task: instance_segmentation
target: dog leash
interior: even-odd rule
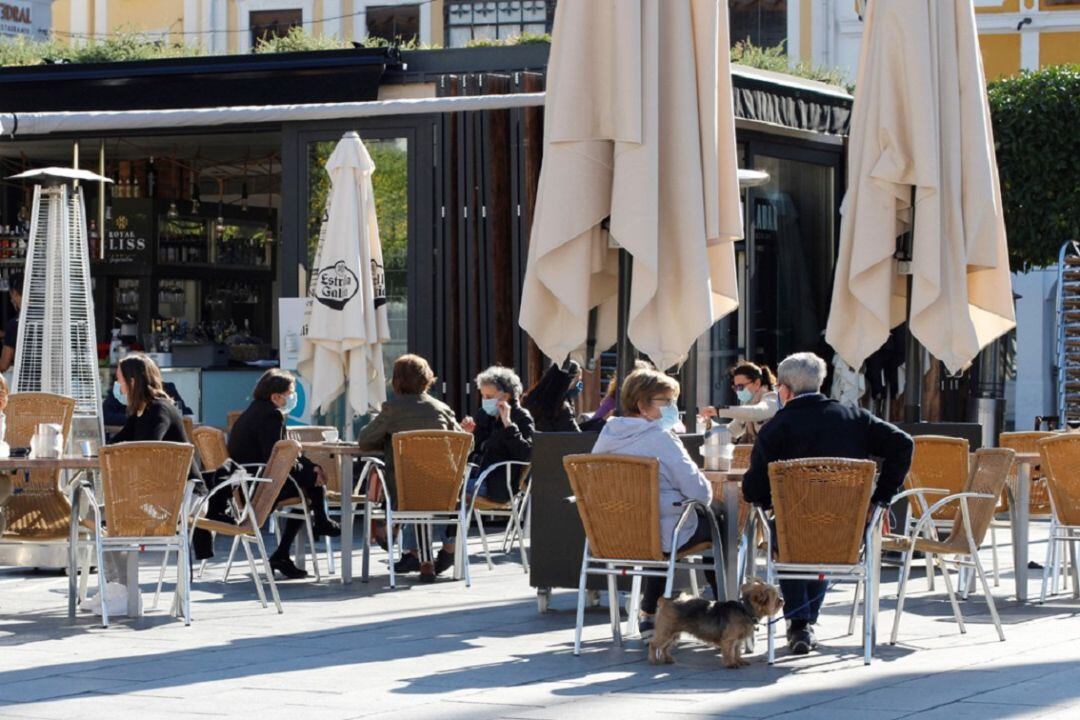
[[[789,610],[778,618],[767,620],[766,626],[771,626],[784,620],[790,619],[796,613],[807,608],[816,601],[823,598],[828,591],[836,582],[829,582],[821,593],[810,599],[806,603]]]

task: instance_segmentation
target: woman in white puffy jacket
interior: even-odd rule
[[[761,427],[773,417],[780,409],[779,398],[775,390],[775,377],[767,366],[746,362],[742,362],[731,369],[732,385],[740,404],[732,407],[720,408],[706,407],[701,410],[702,417],[709,418],[721,417],[732,419],[728,425],[733,441],[739,444],[753,444]]]

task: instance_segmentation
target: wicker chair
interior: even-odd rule
[[[177,608],[181,610],[187,626],[191,622],[189,572],[187,566],[189,555],[187,518],[184,510],[190,497],[192,487],[188,480],[194,449],[190,444],[165,442],[131,442],[102,447],[100,455],[103,513],[90,488],[86,488],[95,520],[96,534],[95,548],[98,569],[104,568],[104,552],[176,551],[178,559]],[[106,573],[98,571],[100,598],[105,598]],[[106,628],[109,623],[107,602],[102,602],[102,623]],[[137,585],[137,577],[128,580]]]
[[[1048,492],[1047,483],[1039,465],[1031,467],[1031,480],[1029,498],[1029,519],[1052,521],[1052,510]],[[1017,453],[1039,453],[1038,440],[1049,437],[1055,437],[1058,433],[1043,431],[1028,431],[1024,432],[1004,432],[999,435],[999,447],[1012,449]],[[994,583],[996,587],[999,583],[999,566],[995,528],[1000,527],[1011,528],[1011,523],[996,520],[991,524],[990,531],[991,535]],[[1001,513],[1009,510],[1008,493],[1003,491],[995,512]],[[1007,486],[1015,489],[1018,478],[1018,466],[1014,464],[1009,475]],[[1054,572],[1053,577],[1056,585],[1058,573]],[[1055,562],[1055,569],[1059,563]]]
[[[340,518],[341,506],[341,480],[338,462],[329,450],[304,450],[304,456],[322,468],[326,482],[324,497],[324,506],[327,516],[336,515]],[[332,426],[294,426],[287,428],[287,437],[301,443],[322,442],[324,432],[337,430]],[[336,572],[331,537],[325,537],[325,549],[329,574]],[[276,518],[283,518],[291,514],[295,515],[295,505],[282,508],[274,513]],[[354,496],[354,503],[363,504],[363,500],[357,500]]]
[[[503,502],[492,500],[475,492],[470,500],[469,516],[476,519],[488,568],[494,568],[483,523],[482,515],[507,518],[508,522],[502,545],[502,552],[506,552],[509,545],[517,541],[524,573],[529,573],[528,555],[525,547],[531,494],[531,464],[526,462],[506,461],[487,467],[478,477],[476,488],[483,487],[485,482],[496,482],[504,479],[510,500]],[[522,468],[515,487],[513,471],[515,467]]]
[[[277,498],[284,484],[290,480],[290,474],[301,452],[300,444],[293,440],[282,440],[276,443],[268,461],[256,475],[244,477],[237,475],[215,487],[200,503],[193,514],[191,523],[192,529],[202,529],[234,538],[233,551],[239,543],[243,547],[260,602],[266,607],[266,599],[251,550],[252,544],[256,547],[261,558],[274,602],[279,614],[283,611],[260,529],[267,521],[277,502]],[[235,508],[236,525],[199,516],[213,494],[218,492],[235,493],[239,496],[240,501]]]
[[[1045,602],[1049,576],[1058,559],[1058,547],[1067,545],[1071,548],[1072,560],[1073,597],[1080,598],[1080,572],[1077,567],[1077,542],[1080,538],[1080,433],[1066,433],[1039,440],[1037,444],[1042,458],[1042,468],[1045,473],[1052,507],[1052,518],[1043,575],[1040,602]]]
[[[195,426],[194,419],[189,415],[182,415],[182,422],[186,436],[190,443]]]
[[[691,558],[712,550],[714,571],[719,582],[724,577],[721,562],[722,551],[719,531],[711,512],[705,512],[712,522],[712,543],[702,543],[676,553],[663,553],[660,533],[659,464],[656,459],[622,455],[585,454],[566,456],[563,461],[586,536],[579,585],[574,647],[574,655],[580,654],[588,574],[607,576],[612,636],[619,645],[622,641],[616,576],[649,577],[666,577],[664,597],[671,597],[676,568],[696,569],[702,567],[703,562],[692,562]],[[680,529],[699,503],[687,502],[673,533],[672,546],[676,547]],[[636,607],[636,598],[632,598],[632,609]]]
[[[428,430],[396,432],[392,439],[397,496],[393,502],[387,500],[385,509],[390,560],[390,587],[396,588],[394,565],[395,527],[410,524],[416,526],[437,524],[457,526],[455,578],[464,576],[467,588],[472,585],[467,556],[468,507],[466,481],[469,468],[468,459],[473,440],[471,433]],[[425,542],[421,540],[421,552],[426,552]]]
[[[981,583],[991,615],[1001,641],[1005,638],[987,578],[979,558],[979,549],[993,518],[998,499],[1005,485],[1015,454],[1011,449],[987,448],[976,451],[974,465],[963,491],[949,494],[931,505],[909,533],[903,536],[887,536],[883,542],[883,548],[904,553],[904,565],[901,573],[898,602],[890,642],[896,644],[905,599],[913,552],[933,554],[942,573],[955,618],[962,633],[966,632],[961,611],[948,572],[946,561],[954,563],[958,568],[973,568]],[[946,541],[938,540],[931,530],[930,523],[951,505],[952,520]],[[939,490],[914,488],[894,498],[894,502],[903,500],[903,496],[913,493],[922,495],[943,493]]]
[[[763,544],[764,538],[761,530],[757,525],[757,518],[752,505],[746,502],[740,493],[738,516],[738,524],[740,541],[739,552],[739,586],[741,586],[746,578],[753,575],[758,559],[757,551]],[[753,444],[735,445],[731,465],[732,469],[744,470],[749,468],[753,449]]]
[[[914,489],[931,489],[943,491],[946,495],[962,492],[969,474],[969,444],[967,439],[943,436],[926,435],[915,437],[912,462],[906,481],[908,487]],[[903,534],[908,535],[926,510],[925,496],[921,492],[902,495],[908,499],[908,509]],[[932,535],[940,530],[945,532],[952,526],[952,511],[947,508],[938,512],[930,526]],[[929,591],[934,591],[933,556],[926,554],[926,573]]]
[[[204,470],[210,471],[215,470],[225,465],[229,460],[226,438],[225,433],[217,428],[203,425],[193,429],[190,438],[198,454]]]
[[[232,429],[237,419],[243,414],[244,410],[235,410],[226,412],[226,433],[231,432]]]
[[[8,520],[3,537],[4,542],[32,543],[68,541],[70,529],[71,507],[69,499],[59,487],[60,470],[35,470],[13,478],[17,492],[10,497],[4,507]],[[11,447],[29,447],[31,438],[35,434],[38,424],[49,423],[61,425],[65,444],[70,436],[75,400],[69,397],[47,393],[25,392],[12,394],[8,397],[6,440]]]
[[[855,604],[860,587],[865,586],[863,609],[863,635],[864,663],[869,664],[872,658],[876,632],[879,567],[880,553],[873,550],[884,513],[881,508],[876,508],[870,523],[866,524],[866,514],[875,482],[876,465],[873,461],[830,458],[809,458],[769,463],[769,474],[775,521],[777,551],[774,558],[772,532],[762,510],[758,507],[759,523],[766,536],[767,582],[774,584],[783,579],[804,580],[828,579],[832,582],[857,582]],[[770,624],[767,634],[769,664],[775,661],[775,624]]]

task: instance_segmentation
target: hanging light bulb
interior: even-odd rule
[[[219,196],[218,211],[215,228],[218,234],[224,232],[225,222],[223,216],[223,206],[224,184],[224,180],[219,180]]]
[[[171,201],[168,208],[166,215],[167,219],[171,220],[175,220],[179,217],[179,213],[177,205],[175,201]]]

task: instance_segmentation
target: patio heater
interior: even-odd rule
[[[75,440],[93,440],[100,444],[104,440],[95,320],[89,266],[87,230],[83,192],[78,182],[112,182],[92,172],[67,168],[51,167],[17,174],[9,178],[35,181],[17,346],[14,367],[13,392],[49,392],[73,397],[76,401],[71,435]]]

